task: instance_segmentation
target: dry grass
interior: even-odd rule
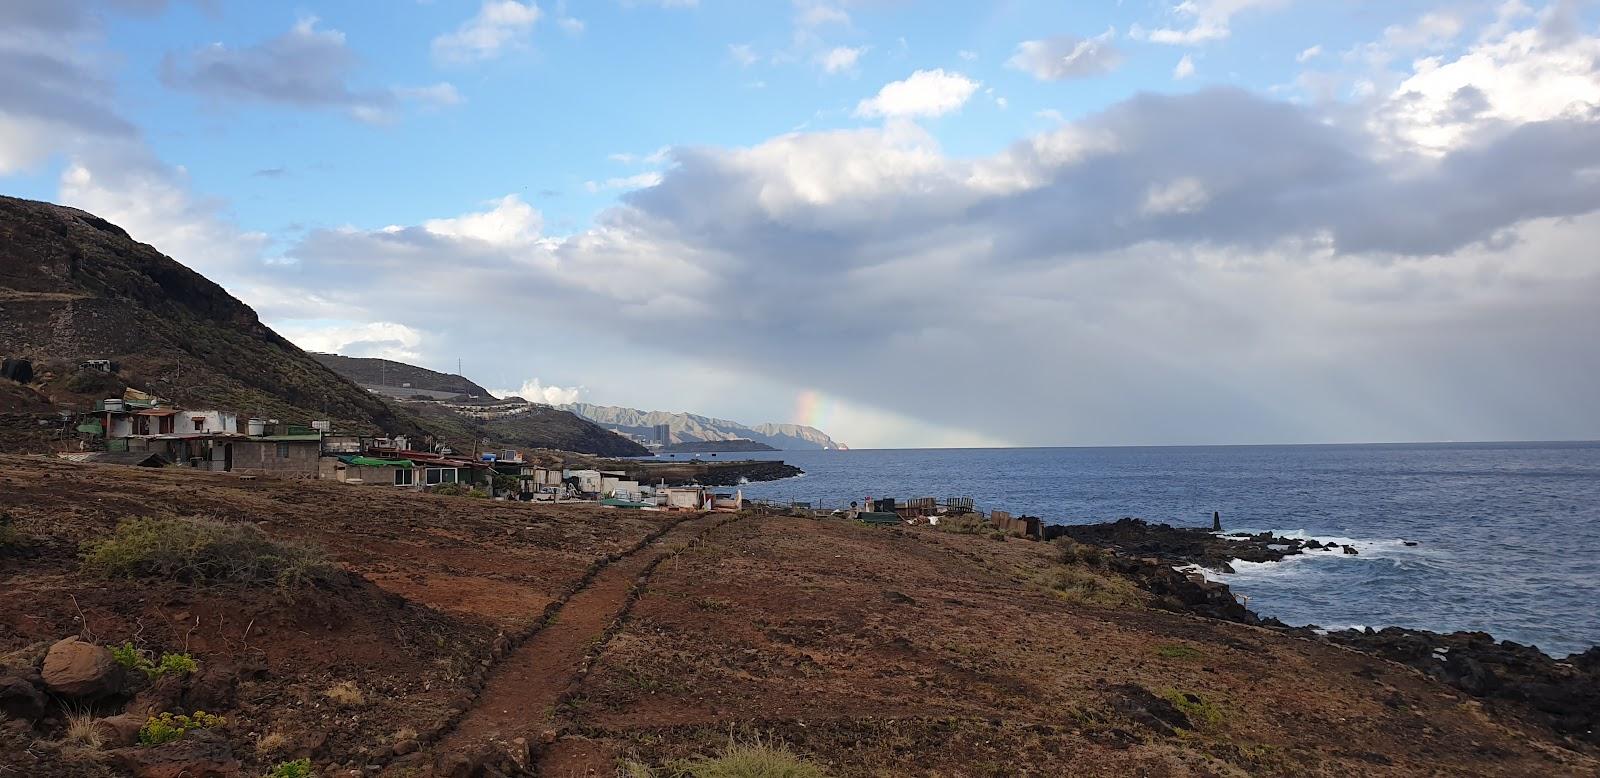
[[[364,693],[353,681],[343,681],[325,690],[322,694],[337,705],[349,707],[359,706],[365,703]]]
[[[657,769],[635,760],[628,760],[619,765],[618,774],[620,778],[824,778],[826,774],[821,768],[799,757],[781,743],[765,742],[758,739],[747,742],[732,741],[715,756],[674,761]]]
[[[100,750],[104,743],[104,736],[100,728],[96,726],[96,717],[91,710],[69,710],[66,715],[66,726],[63,738],[64,742],[89,750]]]
[[[285,751],[291,742],[290,738],[281,732],[273,731],[260,736],[257,740],[255,747],[256,753],[262,755],[276,754]]]

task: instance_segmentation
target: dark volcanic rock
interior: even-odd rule
[[[1500,711],[1544,725],[1555,732],[1592,745],[1600,745],[1600,733],[1595,732],[1600,720],[1600,646],[1560,662],[1534,648],[1509,641],[1498,641],[1483,631],[1443,634],[1392,627],[1377,631],[1347,631],[1328,633],[1328,640],[1414,667],[1446,684],[1490,703]]]
[[[1046,540],[1064,536],[1082,543],[1098,546],[1131,557],[1151,557],[1175,564],[1195,564],[1212,569],[1232,572],[1231,560],[1257,562],[1277,561],[1311,547],[1308,541],[1277,537],[1270,534],[1218,536],[1206,528],[1180,528],[1161,523],[1151,523],[1135,518],[1124,518],[1114,522],[1084,525],[1051,525],[1046,528]]]

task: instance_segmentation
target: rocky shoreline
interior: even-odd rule
[[[1090,525],[1052,525],[1046,528],[1046,540],[1062,539],[1110,551],[1113,567],[1173,607],[1201,615],[1260,626],[1328,642],[1409,666],[1475,699],[1497,713],[1547,728],[1562,738],[1592,747],[1600,746],[1600,645],[1559,660],[1534,647],[1496,639],[1484,632],[1441,633],[1404,628],[1327,631],[1315,625],[1291,626],[1248,610],[1225,584],[1175,568],[1190,565],[1231,572],[1233,561],[1272,562],[1311,550],[1337,550],[1348,555],[1358,553],[1355,548],[1314,540],[1245,533],[1226,535],[1201,528],[1183,528],[1126,517],[1117,521]]]

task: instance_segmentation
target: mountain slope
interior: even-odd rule
[[[482,398],[492,397],[489,391],[461,375],[441,373],[421,367],[387,359],[352,357],[329,353],[311,352],[310,356],[327,367],[361,385],[392,387],[395,394],[403,394],[406,388],[457,395],[467,395]]]
[[[579,403],[558,406],[608,428],[648,438],[652,436],[655,425],[668,424],[674,442],[688,442],[747,439],[785,450],[843,449],[848,447],[835,441],[821,431],[809,426],[788,424],[763,424],[753,427],[734,421],[693,414],[656,411],[642,411],[630,408]]]
[[[394,408],[321,365],[259,321],[254,311],[211,281],[144,244],[135,242],[120,228],[81,210],[0,196],[0,341],[7,355],[49,364],[53,359],[71,365],[82,359],[111,359],[120,362],[122,381],[190,406],[215,405],[251,415],[298,420],[328,418],[362,431],[394,430],[420,432],[413,421],[397,414]]]
[[[264,325],[252,309],[203,276],[130,237],[123,229],[80,209],[0,196],[0,357],[29,358],[38,368],[35,383],[24,388],[10,382],[0,399],[18,419],[54,408],[81,408],[93,399],[117,396],[126,385],[196,408],[217,407],[252,416],[298,422],[327,418],[350,432],[404,434],[446,442],[462,451],[477,445],[554,448],[569,444],[582,451],[612,455],[642,453],[644,449],[573,415],[556,412],[514,424],[479,423],[465,417],[426,416],[386,401],[329,368]],[[108,359],[120,363],[117,375],[75,371],[77,362],[87,359]],[[28,424],[0,424],[0,437]]]

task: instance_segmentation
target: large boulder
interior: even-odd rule
[[[48,703],[38,687],[43,683],[37,674],[27,671],[0,670],[0,712],[9,717],[30,722],[42,716]]]
[[[41,673],[45,685],[52,693],[71,698],[93,698],[115,693],[121,689],[123,677],[122,670],[108,649],[71,637],[55,643],[46,654]]]

